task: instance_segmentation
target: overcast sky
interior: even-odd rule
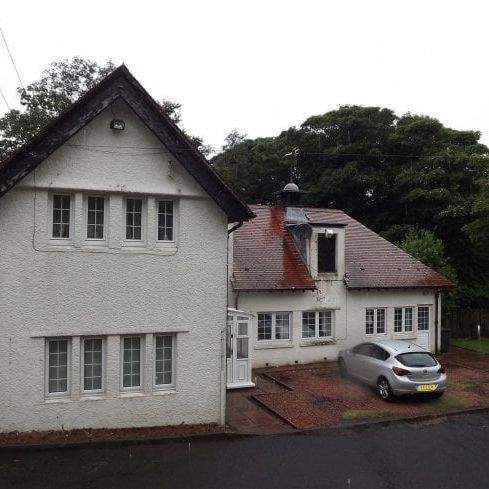
[[[231,0],[113,1],[106,0],[77,2],[41,0],[11,1],[2,2],[0,22],[24,84],[35,81],[50,62],[78,55],[102,63],[111,58],[116,64],[124,63],[156,99],[167,98],[183,104],[183,127],[219,150],[226,135],[234,128],[252,137],[272,136],[293,125],[300,125],[308,116],[333,110],[344,104],[376,105],[394,109],[399,115],[408,112],[431,115],[452,128],[480,130],[485,143],[489,145],[489,55],[488,7],[484,1],[418,0],[346,0],[329,1],[295,0]],[[0,85],[11,107],[18,106],[17,79],[4,45],[0,44]],[[7,109],[0,98],[0,113]]]

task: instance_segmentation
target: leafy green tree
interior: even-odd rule
[[[413,256],[426,265],[445,276],[455,285],[457,284],[457,274],[449,258],[445,256],[444,246],[442,241],[436,238],[432,232],[427,230],[417,230],[413,226],[408,232],[404,239],[400,244],[401,249]],[[444,295],[442,303],[444,314],[457,305],[457,289],[444,293]]]
[[[115,65],[110,61],[102,65],[80,57],[74,57],[74,59],[51,63],[50,67],[44,71],[40,80],[33,82],[25,88],[18,89],[23,110],[12,109],[0,118],[0,162],[11,152],[21,146],[51,120],[68,107],[114,69]],[[161,108],[178,125],[181,121],[181,104],[164,99],[160,103]],[[205,154],[209,154],[213,149],[204,143],[202,139],[185,133],[195,147]]]
[[[110,61],[101,66],[94,62],[75,56],[72,60],[65,60],[58,62],[53,62],[48,69],[44,71],[41,79],[28,85],[25,89],[19,87],[20,102],[24,110],[11,109],[0,120],[0,159],[23,144],[51,120],[70,105],[115,68],[114,64]]]

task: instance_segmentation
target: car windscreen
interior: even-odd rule
[[[395,358],[399,361],[404,365],[408,367],[432,367],[437,365],[437,361],[435,359],[431,354],[423,352],[410,352],[397,355]]]

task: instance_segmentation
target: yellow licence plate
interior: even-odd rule
[[[423,392],[428,391],[432,391],[436,390],[437,386],[437,384],[425,384],[421,385],[418,385],[417,387],[417,391]]]

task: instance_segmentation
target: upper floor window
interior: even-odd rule
[[[158,222],[157,237],[158,241],[174,241],[174,205],[172,200],[158,200]]]
[[[143,229],[143,199],[139,198],[126,198],[126,222],[125,239],[133,241],[142,241]]]
[[[87,239],[94,240],[101,240],[105,239],[104,225],[105,221],[105,198],[98,196],[88,196],[87,201]]]
[[[302,312],[302,338],[331,338],[333,330],[333,311],[311,311],[311,312]]]
[[[54,194],[52,200],[52,238],[61,239],[70,239],[71,204],[71,195],[66,195]]]
[[[317,269],[318,273],[336,273],[336,234],[334,234],[327,236],[319,234],[317,244]]]
[[[394,333],[413,332],[413,307],[395,307],[394,310]]]
[[[269,313],[258,313],[258,340],[286,340],[290,339],[290,313],[286,312],[271,312]]]
[[[367,308],[366,311],[366,331],[365,329],[367,335],[382,334],[386,334],[386,313],[385,308]]]

